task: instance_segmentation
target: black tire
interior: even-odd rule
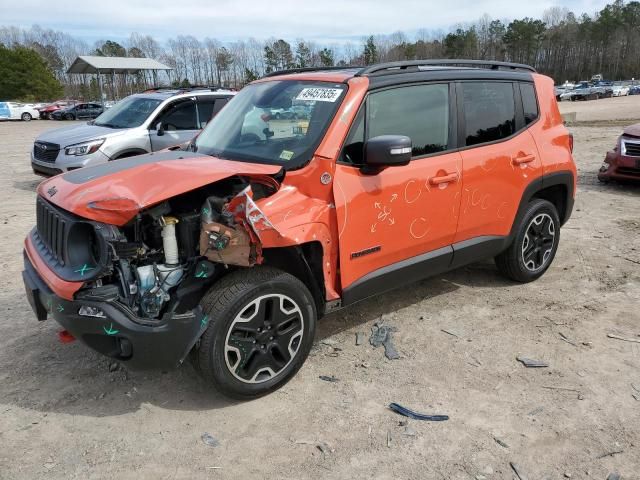
[[[528,205],[521,221],[517,228],[517,233],[511,245],[503,252],[494,258],[498,270],[505,276],[513,280],[524,283],[533,281],[542,276],[552,263],[557,250],[560,238],[560,221],[556,208],[551,202],[541,199],[534,199]],[[539,219],[542,223],[538,224]]]
[[[281,387],[295,375],[306,359],[313,344],[317,314],[312,295],[303,283],[292,275],[270,267],[256,267],[248,269],[240,269],[227,275],[211,287],[200,303],[210,320],[194,355],[197,370],[221,393],[232,398],[246,400],[263,396]],[[282,342],[286,343],[286,351],[282,349]]]
[[[22,122],[23,121],[28,122],[32,120],[32,115],[27,112],[26,112],[21,115]]]
[[[65,120],[75,120],[75,118],[73,114],[67,113],[69,114],[65,114],[64,117]]]

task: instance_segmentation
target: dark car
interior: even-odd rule
[[[103,112],[103,108],[100,104],[92,103],[81,103],[70,107],[56,111],[51,114],[51,117],[56,120],[68,120],[89,119],[93,119],[99,116]]]
[[[634,181],[640,181],[640,123],[625,128],[618,139],[615,147],[611,151],[607,152],[604,162],[598,173],[598,178],[601,182],[605,183],[611,180]]]

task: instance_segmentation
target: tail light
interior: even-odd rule
[[[572,133],[569,133],[569,145],[571,153],[573,153],[574,147],[574,137]]]

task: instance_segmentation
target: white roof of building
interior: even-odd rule
[[[153,59],[149,58],[115,57],[95,56],[78,56],[66,73],[86,74],[99,73],[136,73],[142,70],[171,70],[173,69]]]

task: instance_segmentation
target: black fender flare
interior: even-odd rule
[[[515,216],[509,236],[509,243],[515,236],[520,222],[523,217],[528,204],[537,193],[547,188],[557,185],[562,185],[566,187],[565,207],[564,212],[558,212],[561,218],[561,224],[564,225],[571,215],[573,209],[574,199],[575,180],[573,172],[568,171],[560,171],[551,173],[538,178],[529,183],[523,192],[517,212]]]

